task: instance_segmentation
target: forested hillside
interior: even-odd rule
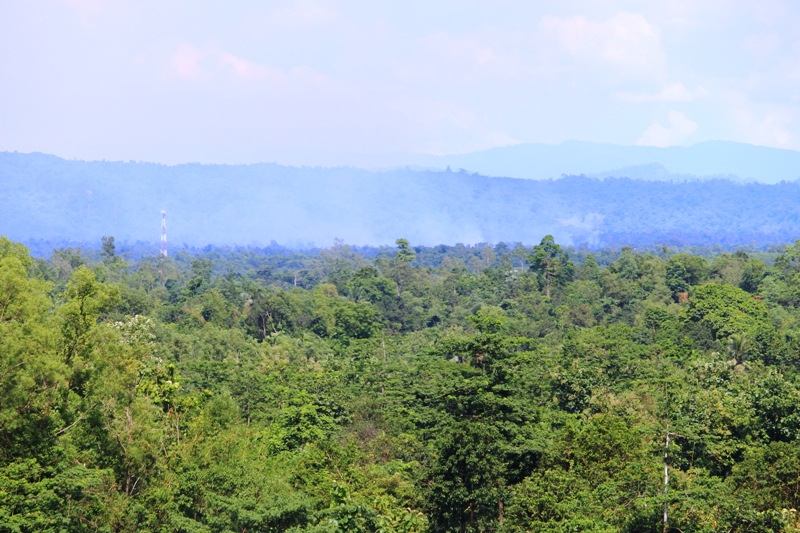
[[[373,172],[350,168],[299,168],[268,164],[231,166],[193,164],[170,166],[141,163],[68,161],[40,154],[1,153],[0,162],[0,232],[21,242],[32,238],[78,242],[98,241],[102,235],[113,234],[121,240],[153,242],[159,240],[161,208],[167,210],[169,243],[183,245],[278,243],[293,246],[306,245],[329,246],[336,237],[357,245],[380,245],[393,242],[397,235],[405,235],[414,242],[428,245],[485,242],[521,242],[534,245],[544,234],[551,234],[564,244],[653,246],[658,245],[765,245],[793,241],[800,232],[800,182],[772,184],[740,183],[724,179],[670,182],[577,176],[542,181],[481,176],[454,169],[450,172],[401,170]]]
[[[96,262],[71,249],[59,249],[47,260],[33,259],[21,244],[0,237],[0,532],[69,531],[181,532],[664,531],[681,532],[800,531],[800,297],[800,243],[783,248],[772,266],[739,251],[709,259],[687,254],[620,252],[609,264],[588,254],[575,263],[550,236],[534,247],[485,246],[466,256],[446,249],[417,252],[405,241],[368,259],[341,243],[316,255],[260,255],[233,251],[216,261],[182,252],[175,258],[126,262],[108,238]]]

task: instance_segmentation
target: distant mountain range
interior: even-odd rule
[[[439,169],[449,166],[454,169],[463,168],[469,171],[491,176],[536,179],[558,178],[563,175],[583,175],[609,177],[636,177],[642,179],[676,179],[722,177],[766,183],[800,180],[800,152],[725,141],[707,141],[688,147],[675,147],[661,148],[645,146],[627,146],[569,141],[556,145],[534,144],[521,144],[460,155],[433,156],[423,155],[395,156],[394,165],[406,164]]]
[[[788,242],[800,237],[800,182],[745,183],[719,178],[683,181],[652,181],[614,177],[612,173],[599,171],[603,164],[651,174],[660,172],[661,179],[716,173],[788,179],[795,152],[740,146],[743,153],[772,154],[787,164],[763,163],[772,171],[763,174],[742,155],[737,159],[750,166],[726,167],[695,161],[699,149],[652,149],[655,154],[676,154],[675,159],[644,163],[624,158],[623,154],[640,153],[638,148],[605,154],[596,144],[583,163],[574,162],[558,175],[579,168],[603,177],[574,176],[553,180],[498,178],[457,170],[474,164],[502,164],[502,154],[523,154],[505,163],[512,172],[524,157],[546,152],[539,146],[519,146],[441,161],[450,163],[451,171],[397,169],[380,172],[350,168],[292,167],[273,164],[235,165],[165,164],[69,161],[45,154],[0,153],[0,233],[18,240],[36,239],[98,242],[101,235],[112,235],[121,240],[158,242],[161,208],[168,212],[168,237],[172,245],[280,243],[330,245],[336,237],[352,244],[389,244],[401,236],[421,245],[496,242],[536,243],[548,232],[562,243],[602,245],[707,244],[763,244]],[[705,145],[717,149],[721,163],[733,147],[728,143]],[[578,144],[563,143],[559,149],[565,158]]]

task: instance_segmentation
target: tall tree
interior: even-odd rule
[[[116,254],[115,240],[113,236],[103,236],[102,239],[101,254],[106,261],[113,261]]]
[[[574,264],[569,261],[569,257],[555,241],[552,235],[546,235],[542,240],[540,244],[534,247],[533,253],[529,255],[528,260],[532,271],[538,275],[541,284],[545,287],[546,296],[550,297],[552,284],[562,282],[571,279],[574,271]]]
[[[397,296],[400,297],[403,290],[413,277],[413,270],[410,264],[416,257],[416,252],[411,248],[408,239],[401,238],[396,241],[398,248],[395,256],[391,262],[391,269],[392,277],[396,284]]]
[[[468,318],[478,331],[476,335],[463,339],[453,339],[444,343],[442,349],[448,358],[455,354],[470,367],[464,371],[464,379],[442,395],[441,406],[451,416],[450,423],[441,429],[435,444],[437,460],[429,472],[427,501],[432,505],[431,524],[433,531],[488,531],[502,525],[510,480],[523,478],[528,474],[531,451],[526,438],[525,422],[529,421],[529,405],[512,397],[511,385],[515,340],[503,335],[504,319],[501,309],[484,309]]]

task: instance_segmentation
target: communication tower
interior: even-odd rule
[[[161,248],[160,253],[161,257],[166,258],[168,254],[167,247],[166,224],[166,211],[162,209],[161,213],[162,217],[161,228]]]

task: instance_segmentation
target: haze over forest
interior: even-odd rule
[[[553,234],[563,243],[599,247],[610,245],[762,245],[788,242],[800,236],[800,152],[716,141],[687,148],[656,148],[570,143],[552,146],[523,145],[458,156],[419,157],[410,163],[426,163],[429,169],[404,167],[378,171],[355,168],[294,167],[268,163],[249,165],[161,165],[148,163],[70,161],[42,154],[0,153],[0,208],[4,212],[0,232],[15,239],[97,243],[102,235],[112,234],[123,240],[153,242],[158,238],[161,208],[168,212],[169,237],[173,245],[237,244],[242,245],[277,243],[290,246],[329,245],[337,238],[357,245],[383,245],[401,236],[422,245],[492,242],[536,243],[545,234]]]

